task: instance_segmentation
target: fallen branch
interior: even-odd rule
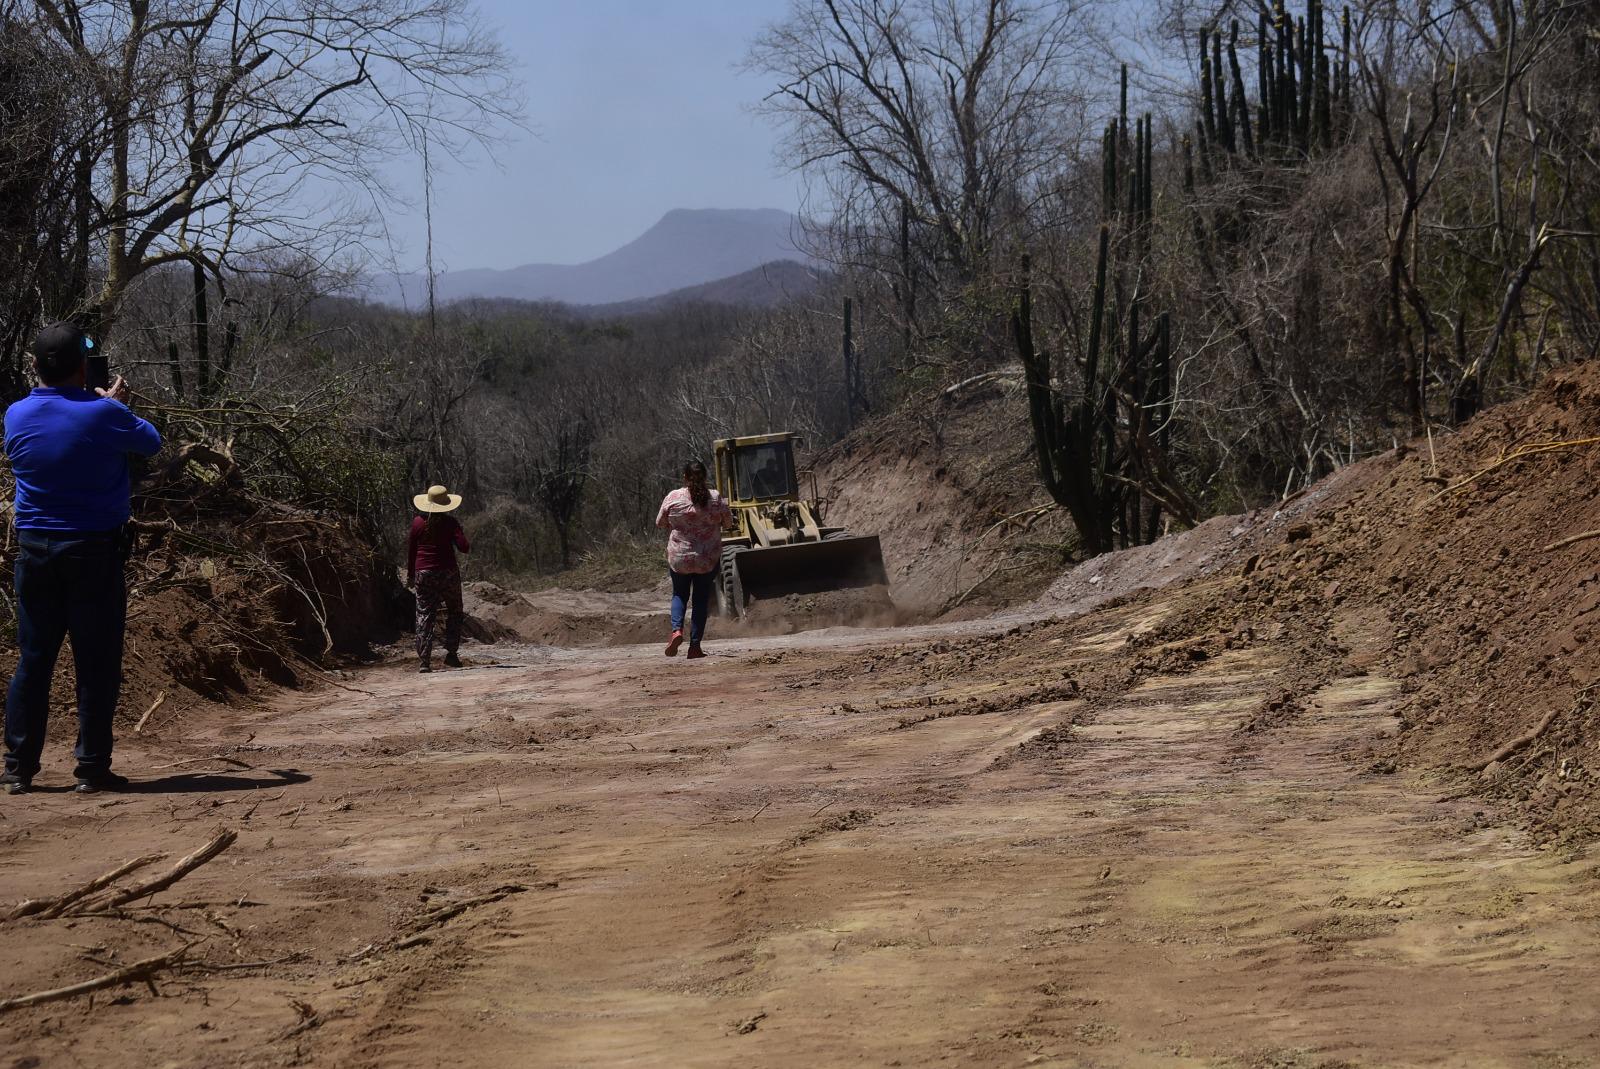
[[[1011,524],[1015,524],[1023,530],[1029,530],[1034,522],[1040,517],[1059,508],[1054,502],[1033,506],[1004,517],[987,528],[971,543],[962,549],[961,557],[957,561],[953,580],[953,584],[959,589],[960,566],[991,534]],[[972,589],[980,585],[993,575],[992,572],[977,583]]]
[[[1559,549],[1584,541],[1600,537],[1600,529],[1580,533],[1544,546],[1542,552],[1549,552]]]
[[[1001,370],[982,373],[975,375],[946,387],[941,393],[941,398],[950,398],[967,388],[988,382],[1003,379],[1012,379],[1020,377],[1020,373],[1015,369],[1001,369]]]
[[[225,829],[202,847],[182,859],[166,874],[118,892],[107,899],[73,911],[74,915],[109,912],[127,903],[156,894],[174,885],[190,873],[216,857],[237,840],[237,832],[231,829]]]
[[[1546,714],[1533,729],[1508,741],[1487,757],[1460,765],[1463,770],[1475,773],[1481,772],[1489,766],[1501,760],[1535,740],[1547,730],[1562,710],[1558,706]]]
[[[941,611],[950,612],[961,606],[973,594],[981,587],[998,574],[1016,571],[1032,566],[1032,562],[1026,561],[1016,564],[1007,565],[1007,561],[1014,555],[1014,551],[1002,559],[980,579],[957,597],[945,608]],[[1030,548],[1030,544],[1024,544],[1018,549],[1025,549]],[[1056,547],[1045,547],[1053,549]]]
[[[167,701],[167,695],[164,690],[159,695],[155,701],[141,717],[137,723],[134,730],[136,734],[141,733],[145,725],[150,718]]]
[[[337,679],[329,672],[312,660],[299,653],[291,653],[294,658],[319,675],[322,679],[338,688],[349,692],[372,697],[378,697],[376,692],[344,683]]]
[[[944,611],[948,612],[960,607],[967,599],[994,576],[999,573],[1004,564],[1004,559],[998,563],[974,583],[956,597],[951,605]]]
[[[176,950],[139,961],[109,973],[81,983],[0,1001],[0,1013],[22,1008],[60,1001],[106,989],[139,982],[149,983],[156,974],[178,965],[194,944],[190,943]]]
[[[220,754],[207,755],[155,766],[150,766],[150,771],[161,771],[189,765],[214,761],[220,761],[235,766],[240,770],[254,770],[254,766],[240,760]]]
[[[184,963],[182,967],[186,971],[200,971],[214,973],[257,969],[301,961],[309,957],[306,952],[298,951],[275,959],[245,962],[217,963],[198,961]]]
[[[413,935],[437,926],[469,909],[499,901],[511,895],[528,891],[527,886],[518,884],[509,884],[501,887],[491,892],[434,909],[422,915],[412,927]]]
[[[250,899],[244,895],[236,899],[218,900],[187,900],[167,905],[153,905],[146,907],[132,907],[138,909],[191,910],[204,910],[221,907],[239,909],[265,906],[265,902]]]
[[[134,859],[92,880],[76,889],[51,898],[24,901],[14,908],[4,919],[10,921],[32,916],[51,918],[58,916],[71,905],[108,886],[129,873],[165,858],[165,854],[153,854]]]

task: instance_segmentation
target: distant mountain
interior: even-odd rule
[[[530,264],[506,270],[475,269],[446,272],[438,276],[435,289],[441,302],[470,298],[504,298],[588,305],[634,301],[743,275],[775,261],[807,259],[798,247],[799,221],[791,213],[774,209],[675,209],[639,237],[611,253],[579,265]],[[409,275],[401,280],[377,284],[370,295],[377,300],[417,308],[425,302],[425,278]]]
[[[819,288],[825,276],[823,268],[808,266],[792,259],[771,262],[746,272],[650,297],[630,301],[581,306],[574,310],[586,316],[599,317],[625,316],[654,312],[675,304],[692,303],[720,304],[753,308],[768,308],[811,295]]]

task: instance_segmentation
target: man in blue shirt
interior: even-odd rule
[[[5,718],[5,770],[0,780],[9,794],[25,793],[38,771],[45,738],[52,678],[63,640],[71,637],[76,676],[79,720],[75,789],[84,793],[125,788],[128,780],[110,771],[113,743],[112,723],[121,685],[126,602],[125,567],[130,503],[129,453],[152,457],[162,445],[158,431],[127,408],[128,389],[120,377],[107,389],[87,389],[87,359],[95,343],[72,324],[57,323],[40,332],[32,347],[40,386],[5,410],[4,445],[16,482],[14,521],[20,543],[15,575],[19,661],[7,695]]]

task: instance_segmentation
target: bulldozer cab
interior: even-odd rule
[[[783,433],[718,440],[715,444],[716,476],[718,491],[731,506],[786,500],[798,501],[800,496],[794,460],[794,445],[799,436]]]

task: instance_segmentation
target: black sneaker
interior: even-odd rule
[[[128,789],[130,782],[127,778],[118,774],[107,771],[88,775],[78,775],[74,791],[81,794],[92,794],[102,792],[120,792]]]
[[[7,794],[18,795],[27,793],[31,788],[31,779],[10,772],[0,775],[0,783]]]
[[[463,667],[462,662],[456,652],[448,652],[443,661],[445,667],[455,668],[459,668]]]
[[[431,666],[428,662],[422,662],[418,668],[418,673],[431,673],[433,670]]]

